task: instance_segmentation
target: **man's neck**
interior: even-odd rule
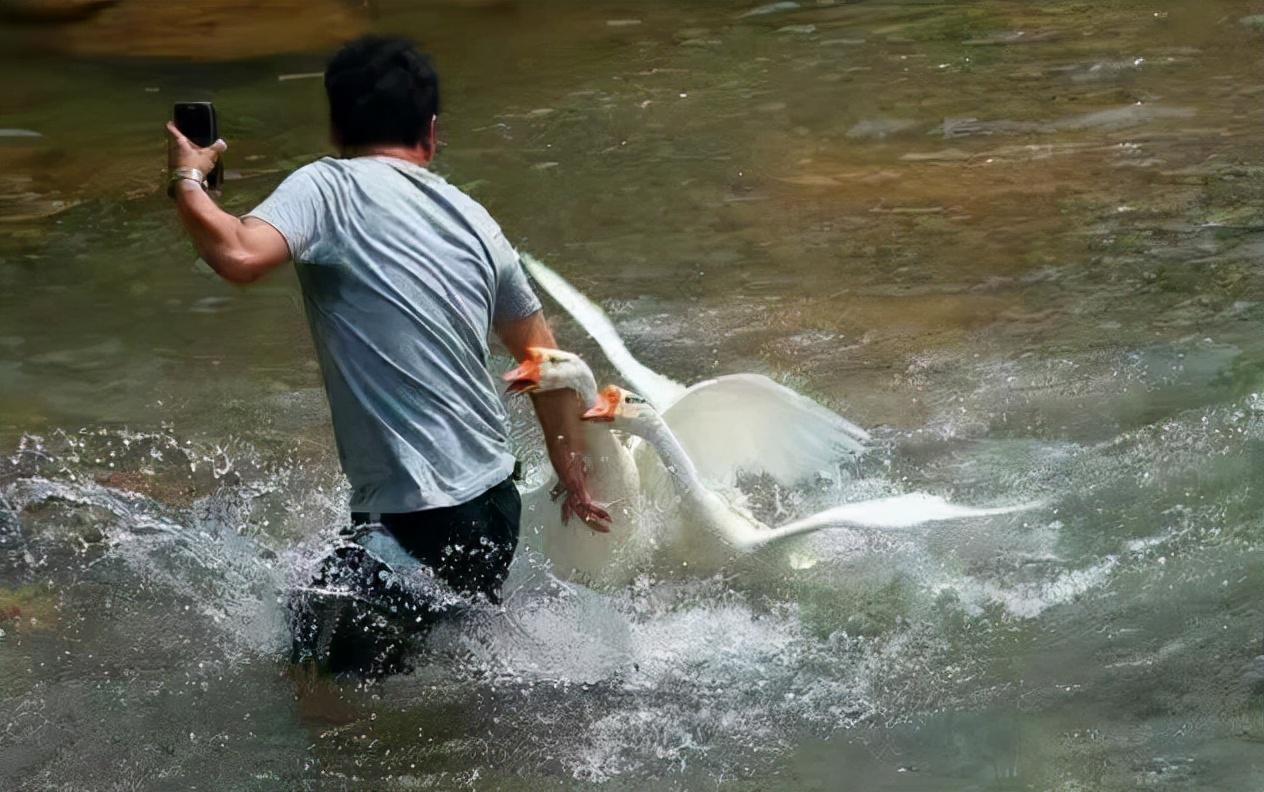
[[[423,145],[413,147],[401,146],[371,146],[344,148],[341,155],[345,158],[372,156],[390,157],[403,160],[422,167],[427,167],[433,158],[432,150]]]

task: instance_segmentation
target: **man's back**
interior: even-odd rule
[[[353,487],[352,509],[369,512],[406,512],[461,504],[509,476],[514,462],[507,448],[506,414],[486,366],[491,323],[519,319],[538,311],[540,304],[526,282],[515,252],[484,209],[440,177],[415,164],[386,156],[320,160],[295,172],[250,215],[271,224],[285,237],[302,283],[306,307],[329,399],[342,465]]]

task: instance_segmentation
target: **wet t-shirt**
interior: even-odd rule
[[[514,462],[508,446],[507,415],[488,367],[488,335],[494,323],[521,319],[541,309],[514,250],[492,218],[478,203],[425,168],[387,156],[322,159],[293,172],[251,215],[275,227],[284,236],[300,277],[306,310],[330,406],[342,469],[352,485],[352,510],[394,514],[468,502],[511,474]]]

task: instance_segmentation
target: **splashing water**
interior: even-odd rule
[[[420,651],[416,672],[343,694],[343,704],[389,743],[410,729],[443,734],[442,719],[420,714],[476,707],[481,749],[448,736],[408,757],[469,757],[501,740],[514,742],[518,765],[591,783],[661,772],[721,772],[727,756],[742,755],[756,769],[802,741],[856,728],[905,722],[946,707],[1007,697],[971,643],[1005,623],[1021,633],[1024,623],[1107,589],[1115,578],[1154,564],[1181,539],[1177,528],[1126,543],[1098,560],[1073,561],[1058,554],[1069,528],[1060,518],[1039,512],[978,520],[958,528],[828,533],[806,541],[818,563],[809,569],[765,568],[759,575],[669,583],[643,578],[625,593],[600,593],[553,579],[540,555],[526,548],[514,565],[505,606],[439,628]],[[342,503],[329,473],[267,463],[249,446],[201,449],[166,435],[97,432],[45,441],[27,437],[4,471],[6,585],[33,585],[50,602],[56,625],[18,624],[5,639],[31,670],[58,661],[66,672],[132,688],[136,668],[162,669],[156,690],[192,701],[227,687],[253,686],[245,699],[286,703],[292,698],[276,672],[288,646],[282,594],[309,574],[330,533],[326,527],[293,544],[294,536],[317,523],[336,527]],[[1099,449],[1063,449],[1061,464],[1041,472],[1072,493],[1103,471],[1102,456],[1126,454],[1137,460],[1155,446],[1155,438],[1141,436]],[[1001,459],[1040,449],[982,448],[958,455],[955,464],[979,478]],[[813,489],[778,493],[780,510],[814,509],[841,493]],[[878,459],[845,497],[862,498],[894,491]],[[15,724],[32,717],[21,706],[79,706],[81,698],[49,699],[38,685],[16,699]],[[160,708],[139,714],[133,728],[169,731],[171,715]],[[143,459],[147,470],[136,478],[96,472],[99,459],[120,468]],[[66,760],[46,767],[47,778],[74,778],[81,766]],[[248,731],[221,725],[218,739],[240,745]],[[195,750],[184,759],[187,772],[208,758]],[[70,645],[91,645],[91,654],[80,657]],[[336,729],[325,748],[344,744]],[[1128,465],[1106,465],[1123,478]]]

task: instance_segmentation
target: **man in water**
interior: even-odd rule
[[[240,219],[220,209],[202,186],[226,143],[199,149],[168,123],[171,188],[181,221],[205,261],[225,280],[246,284],[290,260],[295,263],[330,406],[341,466],[350,483],[353,523],[381,523],[402,546],[455,589],[496,601],[518,541],[520,501],[511,477],[515,462],[508,445],[507,415],[487,365],[491,329],[517,360],[525,360],[528,348],[557,346],[513,248],[483,207],[428,169],[437,149],[438,79],[426,56],[407,40],[366,37],[346,45],[330,62],[324,77],[333,141],[341,156],[321,159],[295,171],[259,206]],[[573,392],[533,393],[536,411],[570,511],[601,532],[609,518],[587,495],[578,404]]]

